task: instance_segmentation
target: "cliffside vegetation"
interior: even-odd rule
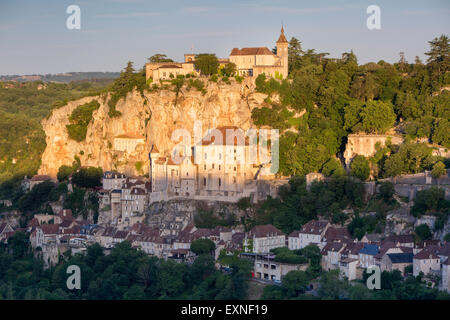
[[[119,100],[126,97],[127,93],[132,91],[135,87],[139,92],[143,93],[143,91],[147,86],[145,75],[145,68],[136,73],[134,72],[133,63],[129,61],[126,67],[120,74],[119,78],[115,80],[113,84],[109,90],[110,96],[108,102],[109,110],[108,115],[111,117],[116,117],[122,114],[116,110],[116,105]]]
[[[92,113],[100,107],[100,105],[97,100],[92,100],[91,102],[78,106],[71,114],[69,118],[70,124],[66,126],[68,131],[68,134],[70,138],[79,142],[85,140],[87,131],[87,127],[92,119]]]

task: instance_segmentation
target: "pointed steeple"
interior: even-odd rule
[[[284,28],[282,25],[281,32],[281,33],[278,40],[277,39],[277,43],[288,43],[288,42],[284,34]]]

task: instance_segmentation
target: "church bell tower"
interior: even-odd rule
[[[284,29],[282,26],[281,31],[281,33],[276,43],[277,49],[277,56],[280,57],[281,66],[283,71],[282,72],[283,78],[287,78],[288,74],[288,48],[289,44],[284,34]]]

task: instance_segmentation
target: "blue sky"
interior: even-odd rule
[[[185,52],[214,52],[220,57],[227,57],[233,47],[267,46],[272,49],[279,34],[281,23],[285,25],[285,33],[289,40],[293,35],[302,42],[303,48],[314,48],[318,52],[329,52],[331,57],[340,57],[341,53],[353,49],[360,63],[383,60],[391,62],[398,61],[399,51],[404,51],[407,59],[412,62],[416,54],[425,60],[424,52],[428,50],[428,41],[442,34],[450,35],[450,0],[430,0],[426,1],[382,0],[359,1],[325,0],[306,1],[298,0],[229,0],[225,1],[205,0],[45,0],[0,0],[0,75],[13,74],[55,73],[75,71],[120,71],[130,59],[137,69],[143,66],[147,58],[155,53],[164,53],[175,60],[181,60]],[[71,3],[81,7],[81,30],[67,30],[66,25],[66,9]],[[366,26],[366,8],[374,3],[381,8],[381,30],[368,30]]]

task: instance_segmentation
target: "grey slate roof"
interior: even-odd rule
[[[387,254],[390,259],[392,262],[393,263],[413,263],[413,258],[414,254],[412,253],[393,253],[391,254]]]

